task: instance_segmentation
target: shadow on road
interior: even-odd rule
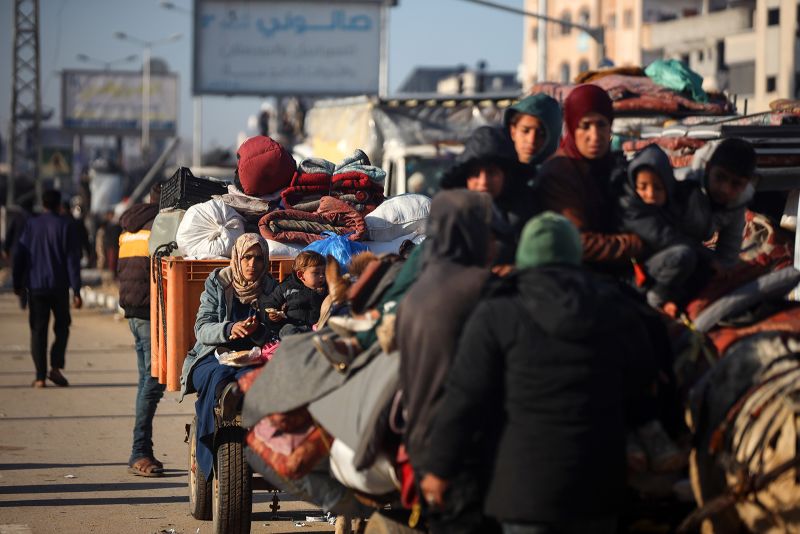
[[[108,415],[87,415],[65,416],[51,416],[29,417],[0,417],[0,423],[11,421],[26,421],[49,420],[64,420],[105,419],[120,419],[118,418],[133,419],[136,415],[132,413],[130,414]],[[184,413],[162,413],[158,412],[158,418],[169,417],[178,417],[187,418],[191,416]]]
[[[60,469],[69,468],[115,466],[126,466],[127,464],[123,462],[108,462],[106,463],[4,463],[0,464],[0,471],[7,470],[19,470],[42,469]]]
[[[0,508],[27,507],[41,507],[48,506],[53,507],[76,506],[119,505],[148,504],[188,503],[190,498],[185,496],[143,497],[96,498],[54,499],[40,499],[20,501],[8,501],[0,502]]]
[[[118,383],[96,384],[79,384],[71,383],[68,389],[111,388],[133,388],[138,385],[135,383]],[[30,384],[16,384],[12,385],[4,385],[0,386],[0,389],[31,389]],[[48,385],[45,389],[56,389],[58,386],[52,386]]]
[[[163,489],[185,487],[187,483],[164,482],[160,483],[154,482],[143,482],[139,483],[133,482],[125,483],[99,483],[77,484],[56,484],[24,485],[0,487],[0,495],[52,493],[70,493],[144,490]]]

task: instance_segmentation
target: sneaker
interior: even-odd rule
[[[69,386],[69,382],[67,380],[63,375],[59,369],[54,368],[48,373],[47,377],[56,385],[61,387],[65,387]]]
[[[647,456],[638,438],[635,433],[629,432],[626,436],[626,455],[628,470],[637,473],[644,473],[647,469]]]
[[[636,430],[638,438],[643,446],[647,456],[651,470],[655,472],[661,473],[679,470],[686,466],[687,462],[687,457],[685,453],[679,449],[666,432],[659,421],[653,420],[640,427]]]

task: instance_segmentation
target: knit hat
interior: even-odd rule
[[[580,265],[582,257],[582,242],[577,228],[565,217],[550,211],[547,211],[535,217],[528,222],[523,229],[516,254],[516,266],[520,269],[536,267],[551,264],[559,264]]]

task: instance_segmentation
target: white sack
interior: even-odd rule
[[[386,254],[397,254],[402,243],[406,240],[412,240],[417,246],[427,237],[423,234],[412,233],[410,234],[401,236],[393,240],[387,242],[375,241],[363,241],[362,243],[367,246],[370,251],[377,255]]]
[[[269,254],[271,259],[274,259],[278,257],[295,258],[303,249],[305,245],[288,244],[266,239],[269,249]]]
[[[178,228],[175,240],[187,256],[200,259],[224,256],[229,258],[236,239],[244,233],[244,222],[242,218],[236,211],[219,200],[209,200],[209,201],[191,206],[187,210]]]
[[[415,194],[405,194],[387,199],[373,211],[364,217],[368,227],[369,239],[373,241],[387,242],[412,233],[422,233],[430,211],[431,199],[425,195]]]
[[[365,470],[356,470],[353,464],[354,452],[340,440],[335,439],[330,450],[330,468],[333,476],[345,486],[370,495],[381,495],[401,489],[393,466],[384,453],[379,454],[371,467]]]

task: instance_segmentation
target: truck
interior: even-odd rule
[[[387,173],[384,192],[387,197],[405,193],[420,193],[431,196],[438,190],[441,177],[463,149],[463,143],[475,128],[487,125],[501,125],[504,110],[520,97],[519,93],[507,94],[455,95],[413,95],[384,98],[365,96],[320,100],[307,112],[305,120],[306,141],[293,149],[298,160],[313,156],[339,163],[359,148],[365,152],[373,165],[383,168]]]

